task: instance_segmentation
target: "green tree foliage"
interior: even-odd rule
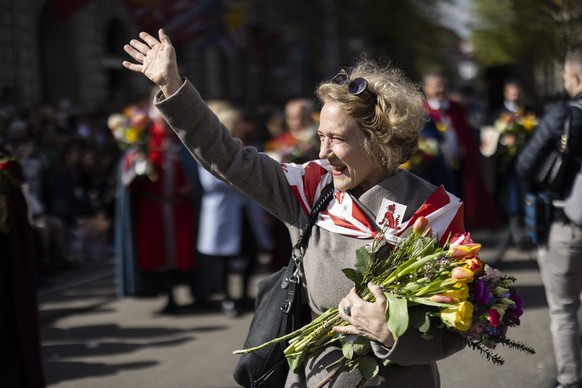
[[[476,0],[473,4],[473,11],[477,18],[471,38],[474,44],[478,59],[484,65],[517,64],[524,61],[535,62],[549,58],[554,58],[558,52],[558,45],[559,27],[556,17],[560,6],[553,0]]]
[[[421,73],[429,68],[439,67],[444,70],[447,66],[451,53],[457,49],[458,37],[450,29],[445,27],[440,23],[443,17],[439,8],[441,4],[451,0],[379,0],[357,1],[343,0],[341,19],[343,33],[364,37],[366,48],[366,53],[372,57],[389,59],[395,64],[403,69],[411,76],[417,78]]]
[[[475,21],[472,27],[471,40],[474,46],[477,59],[482,67],[510,65],[514,66],[519,74],[523,75],[524,81],[530,81],[534,79],[534,74],[542,74],[547,78],[555,77],[552,70],[563,54],[568,45],[577,39],[582,39],[581,30],[582,2],[575,0],[473,0],[471,9]]]

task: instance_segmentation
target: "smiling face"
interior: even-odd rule
[[[332,172],[335,188],[341,191],[352,191],[355,196],[362,193],[389,176],[388,170],[379,163],[374,163],[374,158],[364,151],[365,133],[357,126],[357,122],[340,108],[338,104],[328,100],[322,108],[320,118],[320,126],[318,132],[321,143],[319,157],[328,160],[332,168]]]

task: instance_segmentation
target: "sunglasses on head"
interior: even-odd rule
[[[353,95],[358,95],[359,97],[363,93],[367,91],[369,92],[368,87],[368,83],[366,79],[359,77],[354,79],[350,81],[346,73],[341,72],[332,78],[331,82],[335,84],[342,85],[348,83],[348,92]]]

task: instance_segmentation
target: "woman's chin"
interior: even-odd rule
[[[334,176],[333,179],[334,186],[336,190],[341,191],[347,191],[351,189],[351,187],[350,182],[344,177],[346,176]]]

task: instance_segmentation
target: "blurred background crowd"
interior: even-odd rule
[[[282,162],[300,163],[318,157],[318,107],[312,96],[315,84],[362,54],[392,61],[423,88],[430,119],[422,133],[419,150],[404,166],[465,200],[468,228],[508,228],[507,240],[500,242],[499,260],[509,243],[528,247],[522,221],[524,185],[514,176],[513,159],[534,130],[546,104],[562,96],[560,59],[567,45],[581,37],[582,4],[572,0],[534,0],[490,2],[485,0],[379,1],[178,0],[159,2],[101,0],[65,1],[18,0],[0,4],[0,27],[7,38],[0,41],[0,167],[14,162],[26,201],[37,287],[49,284],[56,273],[80,266],[87,261],[116,257],[119,296],[168,294],[163,313],[178,309],[172,291],[174,284],[188,283],[194,300],[202,306],[216,294],[221,295],[224,314],[236,316],[253,307],[247,291],[249,274],[277,269],[287,261],[291,246],[284,227],[262,210],[199,168],[152,109],[150,85],[121,67],[124,44],[140,30],[154,31],[163,26],[178,49],[182,74],[190,78],[227,128],[247,146],[254,146]],[[228,273],[238,271],[245,276],[240,298],[229,295]],[[7,204],[8,182],[0,174],[0,227]]]

